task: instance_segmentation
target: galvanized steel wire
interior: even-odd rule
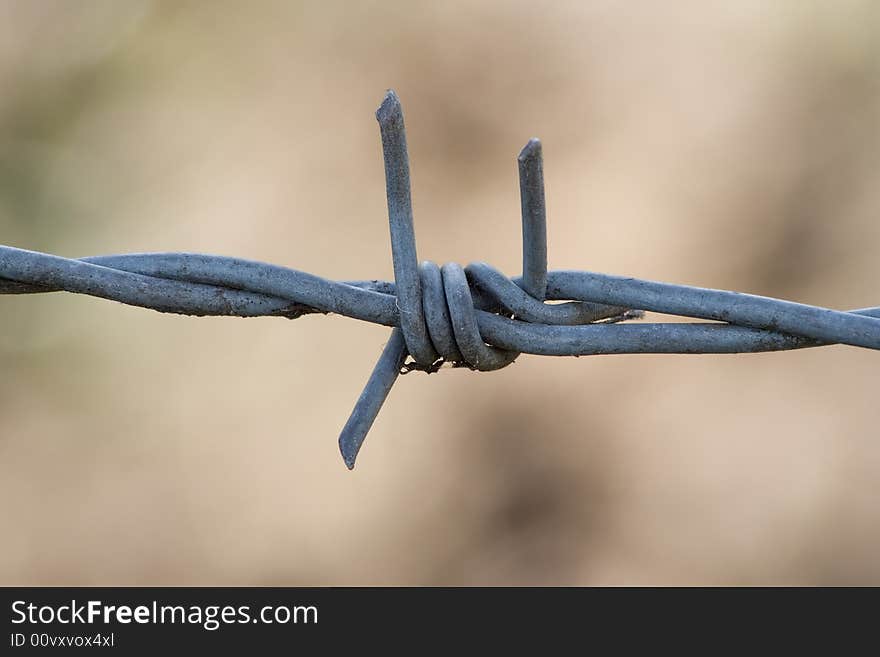
[[[418,263],[414,230],[407,146],[401,104],[393,91],[389,91],[377,112],[383,148],[395,280],[334,281],[286,267],[237,258],[187,253],[152,253],[100,256],[72,259],[0,245],[0,294],[24,294],[63,291],[89,295],[164,312],[201,316],[278,316],[293,319],[312,313],[333,313],[395,328],[339,437],[339,446],[347,467],[353,468],[362,443],[399,374],[414,370],[436,372],[444,363],[486,372],[511,365],[520,353],[554,356],[648,353],[681,354],[720,354],[790,350],[838,343],[880,350],[880,307],[841,311],[759,296],[580,271],[548,271],[541,142],[530,139],[519,156],[523,246],[523,276],[511,279],[484,262],[469,265]],[[645,310],[709,321],[699,323],[623,323],[641,317]]]

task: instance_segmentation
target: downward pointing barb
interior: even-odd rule
[[[339,438],[339,446],[344,462],[350,471],[354,468],[357,455],[364,440],[399,374],[407,355],[407,351],[402,332],[399,328],[395,328],[378,361]]]

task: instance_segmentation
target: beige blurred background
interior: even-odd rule
[[[280,263],[335,278],[392,278],[376,107],[389,86],[401,95],[407,119],[420,256],[440,261],[485,260],[512,274],[520,265],[517,152],[532,135],[544,140],[551,268],[579,268],[751,292],[840,308],[880,305],[880,9],[872,0],[643,3],[427,3],[18,1],[0,3],[0,243],[71,256],[163,250],[218,253]],[[401,378],[350,474],[341,463],[336,438],[388,335],[387,329],[339,317],[299,319],[184,318],[75,295],[0,297],[0,522],[0,584],[425,584],[880,584],[880,353],[844,347],[744,356],[523,357],[503,372],[478,375],[462,370]]]

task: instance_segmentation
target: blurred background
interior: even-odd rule
[[[407,118],[419,256],[440,262],[484,260],[513,275],[521,266],[517,152],[534,135],[544,140],[551,268],[578,268],[769,295],[844,309],[880,305],[880,5],[867,0],[631,4],[606,2],[198,2],[9,0],[0,4],[0,243],[69,256],[172,250],[225,254],[282,264],[338,279],[392,278],[380,142],[374,112],[387,87],[399,92]],[[389,334],[388,329],[334,316],[298,319],[182,318],[77,295],[0,297],[0,521],[0,584],[424,585],[501,584],[880,584],[880,414],[877,352],[841,347],[762,355],[547,358],[524,356],[502,372],[478,375],[462,370],[400,378],[350,474],[339,457],[336,438]]]

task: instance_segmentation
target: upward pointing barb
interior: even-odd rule
[[[523,255],[523,279],[521,283],[522,289],[533,297],[541,301],[545,300],[547,284],[547,256],[546,211],[543,175],[543,162],[541,141],[533,137],[523,148],[518,158],[521,200]]]
[[[421,366],[429,366],[437,360],[438,355],[429,338],[423,308],[412,208],[410,174],[404,121],[399,99],[393,91],[389,90],[376,114],[380,127],[386,178],[386,190],[397,298],[401,316],[401,326],[409,353]]]

